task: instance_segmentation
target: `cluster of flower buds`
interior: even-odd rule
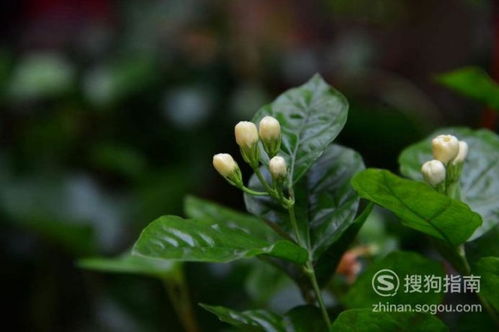
[[[270,159],[269,164],[269,170],[275,186],[282,185],[287,177],[287,166],[284,158],[277,155],[280,150],[281,142],[281,128],[278,120],[270,116],[266,116],[260,121],[258,130],[254,123],[246,121],[242,121],[237,124],[234,129],[236,142],[240,148],[241,154],[245,162],[249,164],[256,172],[259,172],[260,160],[260,155],[259,142],[261,142],[265,151]],[[233,185],[248,192],[247,188],[243,184],[241,172],[239,167],[230,154],[218,154],[213,157],[213,165],[217,171]]]
[[[459,141],[455,136],[449,135],[439,135],[432,140],[432,154],[435,159],[427,162],[422,165],[421,171],[426,182],[435,187],[444,191],[447,183],[447,185],[458,182],[463,163],[468,153],[468,144],[463,141]]]

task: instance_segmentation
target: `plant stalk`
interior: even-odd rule
[[[319,305],[323,318],[328,328],[330,328],[331,324],[331,323],[322,295],[320,288],[318,284],[313,265],[310,259],[307,263],[306,267],[307,275],[308,275],[313,287],[316,294],[317,301]]]
[[[254,196],[268,196],[270,195],[266,192],[261,192],[255,191],[245,186],[241,186],[240,189],[244,192]]]
[[[452,178],[446,183],[446,187],[445,194],[452,199],[461,200],[460,189],[460,184],[459,180],[461,173],[462,165],[456,166],[451,166],[447,169],[451,171]],[[455,253],[451,253],[452,256],[457,258],[451,261],[451,263],[457,271],[463,275],[471,275],[471,268],[467,259],[464,244],[461,244],[457,249],[451,250]],[[498,327],[499,325],[499,318],[496,312],[489,303],[480,293],[476,293],[477,297],[485,308],[489,315]]]
[[[177,314],[182,325],[187,332],[199,332],[200,330],[197,323],[191,303],[190,296],[188,288],[183,271],[183,267],[179,266],[174,277],[163,277],[162,280],[164,286],[167,292],[169,298]]]
[[[483,297],[480,293],[476,293],[477,296],[480,301],[485,308],[491,318],[498,327],[499,325],[499,318],[496,312],[492,306],[490,304],[487,299]],[[466,257],[464,244],[463,244],[458,247],[458,255],[461,259],[463,268],[459,271],[463,275],[470,275],[472,271],[471,270],[469,263]]]
[[[331,326],[330,320],[322,295],[320,288],[318,284],[316,276],[315,271],[311,258],[310,250],[305,244],[300,234],[297,222],[293,203],[288,206],[288,211],[290,219],[291,225],[295,233],[298,243],[309,251],[309,257],[307,262],[304,268],[306,274],[310,280],[313,287],[320,310],[324,320],[328,328]]]
[[[253,169],[259,180],[266,190],[271,196],[276,197],[276,193],[274,189],[268,184],[263,175],[258,167],[253,168]]]

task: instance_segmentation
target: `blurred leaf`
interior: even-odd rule
[[[441,84],[465,96],[473,98],[483,103],[496,110],[499,110],[499,86],[483,69],[476,67],[465,67],[450,72],[438,75],[436,79]]]
[[[146,166],[146,162],[142,155],[137,151],[130,147],[112,144],[104,144],[97,144],[90,152],[92,161],[97,167],[102,168],[111,172],[118,173],[125,176],[136,177],[141,175]]]
[[[321,313],[317,307],[306,305],[293,308],[282,317],[266,310],[250,310],[241,312],[219,306],[212,306],[199,304],[205,309],[213,313],[222,321],[247,331],[284,332],[323,332],[328,330],[324,323]]]
[[[404,225],[445,241],[451,247],[456,246],[466,241],[481,223],[481,217],[469,209],[467,205],[459,201],[450,198],[436,191],[427,184],[401,178],[386,170],[368,169],[357,174],[352,181],[353,186],[361,196],[391,211],[399,217]]]
[[[154,82],[158,76],[155,63],[150,57],[135,57],[120,59],[111,65],[94,68],[87,72],[85,77],[83,86],[86,96],[91,102],[97,106],[105,106],[122,101],[124,99],[144,90]]]
[[[264,306],[280,291],[287,286],[293,287],[292,281],[288,278],[286,274],[272,265],[259,260],[255,260],[245,280],[245,290],[255,303],[259,306]]]
[[[466,243],[466,253],[468,261],[478,261],[480,258],[488,256],[494,256],[499,257],[499,225],[497,225],[482,236],[472,241]]]
[[[354,221],[342,235],[337,242],[336,242],[323,254],[315,265],[315,268],[318,281],[320,285],[325,286],[333,275],[343,255],[347,250],[355,239],[358,233],[364,224],[371,212],[374,204],[370,202],[364,209],[362,212]]]
[[[320,311],[317,307],[309,305],[302,305],[294,308],[285,314],[283,318],[283,323],[286,332],[323,332],[328,330],[328,328],[324,322],[324,320]]]
[[[307,227],[310,227],[311,247],[315,259],[319,258],[343,233],[354,220],[357,210],[359,198],[350,185],[350,180],[353,175],[365,168],[362,159],[358,153],[350,149],[337,145],[331,145],[300,181],[295,187],[297,219],[301,221],[302,233],[307,235]],[[252,213],[277,224],[289,231],[288,213],[274,200],[270,198],[245,195],[246,208]],[[250,181],[250,187],[261,190],[261,185],[254,175]]]
[[[74,70],[71,64],[58,54],[44,53],[32,54],[22,59],[16,66],[10,83],[8,87],[8,94],[13,100],[23,101],[27,99],[31,99],[52,97],[60,95],[68,91],[74,83]]]
[[[393,226],[400,228],[404,227],[399,224],[390,223],[393,219],[397,223],[397,217],[390,212],[378,206],[373,209],[357,236],[360,245],[369,245],[373,250],[371,254],[382,257],[395,250],[398,248],[398,244],[402,239],[391,232],[389,228]],[[403,230],[410,234],[409,238],[413,238],[414,234],[411,229],[405,229]]]
[[[7,221],[41,236],[46,240],[56,243],[72,254],[78,255],[88,255],[94,253],[97,247],[97,237],[99,230],[97,222],[107,222],[112,221],[108,218],[111,213],[105,213],[99,210],[100,206],[92,206],[93,209],[79,209],[86,203],[80,194],[76,177],[57,177],[52,174],[43,174],[39,176],[12,177],[5,175],[0,187],[0,207]],[[111,202],[105,200],[100,191],[92,191],[93,195],[105,204],[108,212],[114,210]],[[92,221],[97,221],[93,225]]]
[[[282,325],[281,321],[281,317],[271,312],[264,310],[250,310],[241,312],[220,306],[212,306],[204,304],[200,304],[203,308],[217,316],[222,321],[239,328],[244,328],[245,331],[254,331],[277,332],[284,332],[285,330]]]
[[[348,103],[344,96],[330,86],[317,74],[302,86],[288,90],[281,95],[272,103],[263,107],[258,111],[253,119],[253,123],[258,123],[265,116],[273,116],[280,122],[282,131],[282,150],[280,154],[285,158],[289,167],[290,178],[294,184],[305,174],[308,169],[322,154],[341,131],[347,119]]]
[[[455,322],[449,322],[450,327],[452,331],[466,332],[481,331],[497,331],[497,326],[485,310],[481,312],[469,312],[464,315],[460,315]]]
[[[404,279],[406,275],[421,275],[422,277],[426,275],[435,275],[443,278],[444,272],[443,267],[438,263],[413,252],[394,251],[390,254],[381,260],[374,263],[361,275],[350,289],[344,298],[345,305],[350,308],[367,308],[371,311],[373,304],[389,302],[391,304],[440,304],[443,298],[443,293],[433,292],[424,293],[422,288],[422,293],[412,292],[407,292],[404,288]],[[382,269],[387,269],[391,270],[397,275],[399,280],[397,290],[395,281],[392,283],[394,295],[389,297],[384,297],[376,293],[373,288],[373,278],[376,273]],[[420,284],[423,286],[423,279]]]
[[[278,238],[276,233],[260,219],[248,214],[242,213],[228,208],[212,202],[191,196],[187,196],[184,202],[184,208],[186,216],[193,219],[210,219],[215,223],[219,223],[231,229],[240,230],[246,233],[272,242]]]
[[[48,240],[59,244],[67,250],[78,256],[91,254],[96,251],[95,231],[92,225],[71,223],[60,220],[39,218],[32,218],[28,219],[19,219],[17,223],[39,234]]]
[[[334,322],[331,327],[331,331],[340,332],[346,331],[367,332],[387,332],[410,331],[449,331],[444,323],[434,316],[429,314],[402,312],[374,312],[370,309],[353,309],[342,312]]]
[[[400,169],[402,174],[412,179],[422,181],[421,166],[424,162],[433,159],[431,151],[431,139],[440,134],[450,134],[467,143],[469,147],[469,152],[464,164],[460,180],[461,192],[461,199],[482,217],[483,223],[472,235],[471,240],[478,238],[499,223],[499,136],[487,130],[472,130],[465,128],[443,128],[433,133],[423,140],[406,148],[401,154],[399,158]]]
[[[484,257],[479,260],[473,267],[473,274],[481,277],[480,282],[480,292],[494,308],[499,313],[499,297],[497,296],[497,292],[499,288],[499,257]]]
[[[249,235],[240,230],[231,229],[223,224],[214,224],[210,221],[193,220],[185,219],[175,216],[164,216],[155,220],[144,229],[133,250],[133,254],[154,258],[190,261],[219,262],[227,262],[239,259],[265,254],[281,258],[301,264],[305,262],[308,256],[306,250],[288,241],[278,241],[274,243]]]
[[[86,269],[114,273],[126,273],[147,275],[155,277],[163,278],[168,274],[174,272],[180,263],[161,259],[156,259],[139,256],[134,256],[128,253],[114,258],[95,257],[93,258],[86,258],[78,260],[78,267]]]

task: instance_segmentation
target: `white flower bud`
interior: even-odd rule
[[[455,136],[449,135],[439,135],[432,140],[432,150],[434,158],[440,161],[445,164],[454,159],[457,155],[459,151],[459,142]]]
[[[433,186],[437,185],[444,181],[446,176],[446,169],[444,165],[441,161],[437,160],[432,160],[427,162],[422,165],[421,171],[426,182],[427,182]]]
[[[261,139],[265,141],[269,141],[277,139],[281,138],[280,137],[281,132],[280,125],[279,121],[273,117],[269,116],[266,116],[260,121],[259,126],[259,134]]]
[[[459,164],[464,162],[465,158],[467,157],[468,151],[468,145],[467,143],[463,141],[459,141],[459,151],[457,155],[454,159],[452,163],[453,163],[453,165]]]
[[[275,156],[270,160],[269,165],[270,172],[273,178],[276,179],[282,179],[286,177],[287,171],[287,167],[286,162],[284,158],[280,156]]]
[[[237,144],[242,148],[250,148],[254,146],[258,142],[259,138],[257,129],[254,123],[246,121],[240,121],[235,127],[235,136]]]
[[[265,150],[270,158],[274,157],[280,151],[281,141],[281,130],[280,125],[278,120],[273,117],[269,116],[265,116],[259,123],[259,134],[263,144]]]
[[[234,160],[230,154],[222,153],[213,156],[213,165],[216,170],[223,176],[225,177],[229,177],[235,173],[239,168],[237,163]]]
[[[235,136],[237,144],[240,146],[241,154],[244,160],[253,168],[258,167],[259,163],[259,153],[258,142],[259,140],[258,131],[255,124],[251,122],[245,121],[240,121],[235,127]]]

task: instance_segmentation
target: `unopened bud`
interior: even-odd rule
[[[273,117],[269,116],[265,116],[259,123],[259,134],[262,141],[265,149],[271,158],[277,154],[280,150],[281,138],[281,130],[280,125],[278,120]]]
[[[422,165],[421,171],[426,182],[432,185],[432,186],[436,186],[444,181],[446,176],[446,170],[444,165],[441,161],[437,160],[432,160],[427,162]]]
[[[237,186],[242,185],[242,177],[241,172],[238,165],[234,160],[230,154],[221,153],[213,156],[213,165],[220,175],[221,175],[231,182],[233,184]]]
[[[434,158],[440,161],[445,164],[454,159],[457,155],[459,151],[459,142],[455,136],[449,135],[439,135],[432,140],[432,150]]]
[[[246,121],[240,121],[235,127],[235,136],[237,144],[242,148],[245,147],[251,147],[257,143],[259,139],[258,136],[258,132],[256,127],[254,123]]]
[[[278,180],[283,179],[286,177],[287,173],[287,167],[286,162],[284,158],[280,156],[275,156],[270,160],[269,165],[270,172],[272,176],[272,178]]]
[[[259,161],[259,157],[258,142],[259,140],[258,131],[254,123],[246,121],[240,121],[235,127],[235,136],[237,144],[240,146],[242,156],[245,161],[254,168],[258,167]]]
[[[457,164],[463,163],[468,153],[468,145],[467,143],[463,141],[459,141],[459,151],[457,155],[452,162],[455,166]]]

